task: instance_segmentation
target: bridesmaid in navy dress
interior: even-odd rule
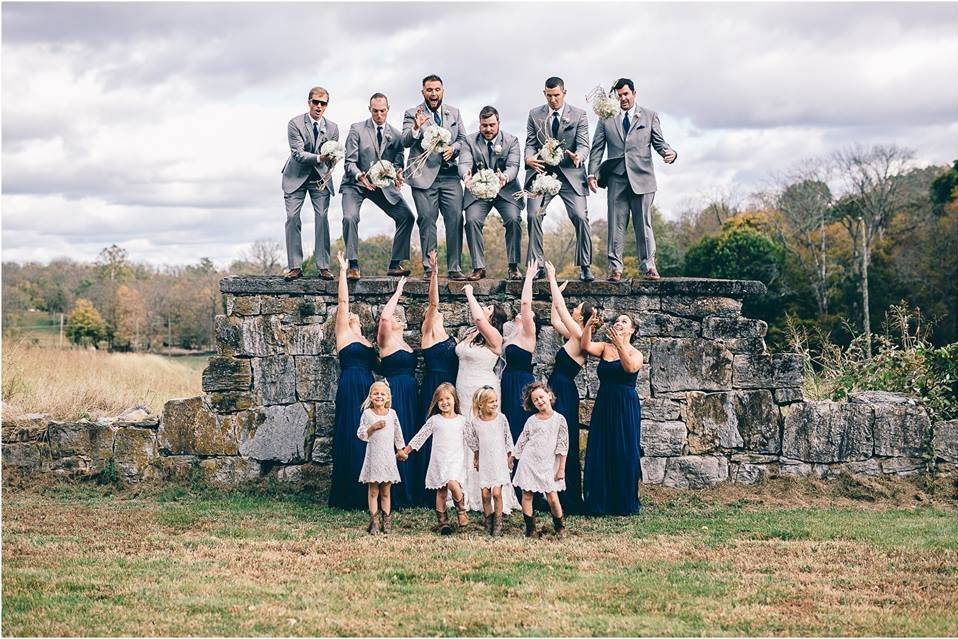
[[[332,459],[333,463],[329,501],[330,506],[351,509],[366,509],[367,488],[358,480],[365,456],[366,443],[357,437],[363,403],[373,382],[373,371],[377,365],[376,353],[371,343],[363,336],[358,315],[349,312],[348,286],[346,277],[347,265],[342,252],[338,252],[339,268],[338,302],[335,319],[336,344],[340,365],[340,376],[336,396]]]
[[[455,385],[459,363],[455,349],[457,341],[446,332],[442,315],[439,310],[438,274],[436,252],[431,250],[428,257],[431,269],[429,289],[429,302],[423,320],[421,331],[422,337],[421,346],[425,367],[419,394],[416,430],[422,427],[428,417],[428,409],[434,393],[440,384],[445,383]],[[432,439],[430,437],[412,460],[411,485],[414,504],[433,508],[435,501],[435,491],[425,488],[425,478],[431,453]]]
[[[579,392],[574,380],[585,364],[586,356],[580,345],[583,328],[594,312],[592,305],[586,302],[578,304],[570,313],[566,307],[562,294],[563,288],[557,284],[554,264],[546,261],[545,268],[548,275],[552,300],[551,323],[558,334],[567,339],[564,344],[556,353],[553,369],[548,382],[556,397],[554,409],[565,417],[569,434],[569,448],[566,463],[566,489],[558,494],[564,512],[579,513],[582,509],[582,477],[579,442]]]
[[[388,382],[392,397],[392,408],[397,414],[405,442],[409,441],[418,431],[417,385],[414,374],[417,362],[415,353],[405,340],[403,335],[406,325],[403,315],[398,311],[398,301],[402,294],[406,278],[401,276],[397,284],[396,290],[383,308],[379,319],[377,338],[380,354],[381,372]],[[405,507],[414,505],[412,468],[409,461],[399,461],[398,466],[401,481],[392,487],[392,504],[396,507]]]
[[[639,513],[638,483],[641,477],[640,462],[640,432],[641,406],[635,387],[638,372],[643,362],[642,354],[629,343],[635,332],[635,323],[631,316],[623,314],[618,316],[608,331],[609,342],[599,343],[592,341],[592,331],[602,323],[595,314],[584,328],[581,344],[584,351],[601,359],[597,371],[600,384],[592,413],[586,452],[584,482],[584,505],[586,513],[594,515],[630,515]]]
[[[514,321],[515,330],[509,338],[503,352],[506,363],[501,375],[501,411],[507,418],[514,441],[518,441],[526,421],[535,413],[525,410],[523,399],[523,392],[526,386],[534,381],[532,360],[536,345],[536,330],[532,306],[532,290],[534,276],[538,269],[536,263],[531,261],[527,268],[520,299],[520,310]]]

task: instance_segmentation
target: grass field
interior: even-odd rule
[[[8,419],[24,413],[42,412],[62,420],[115,415],[139,403],[147,406],[157,415],[167,400],[179,397],[189,397],[201,394],[201,372],[207,357],[180,357],[174,358],[142,353],[113,353],[80,349],[63,349],[39,347],[23,340],[3,339],[2,380],[3,418]]]
[[[431,513],[422,509],[397,513],[393,535],[369,537],[363,532],[365,514],[327,509],[319,497],[268,493],[225,494],[178,487],[111,488],[88,485],[6,490],[3,505],[3,626],[5,635],[717,635],[955,635],[958,631],[955,611],[958,535],[953,499],[932,499],[907,482],[877,492],[864,485],[842,493],[842,485],[781,481],[757,488],[727,487],[705,492],[647,491],[642,515],[632,518],[568,518],[569,538],[530,540],[520,537],[521,518],[513,516],[503,538],[491,539],[480,533],[476,517],[471,529],[446,539],[429,532]],[[954,491],[954,483],[935,494]]]

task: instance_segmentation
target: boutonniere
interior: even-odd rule
[[[326,134],[326,130],[325,128],[321,128],[320,130],[319,128],[319,133],[321,136],[325,136]]]
[[[493,148],[493,152],[496,154],[501,154],[503,149],[501,144],[495,144]]]
[[[561,119],[561,123],[564,125],[569,125],[570,123],[569,119],[564,117],[562,118]]]

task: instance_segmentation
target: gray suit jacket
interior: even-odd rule
[[[488,150],[485,138],[478,132],[467,136],[461,147],[458,164],[460,177],[464,179],[467,174],[474,174],[483,167],[501,171],[505,176],[506,184],[501,188],[497,197],[516,205],[522,210],[525,206],[525,197],[518,201],[513,196],[522,189],[517,179],[520,161],[520,149],[517,137],[501,130],[493,141],[493,145],[500,145],[502,149],[501,153],[493,153],[492,163],[489,167]],[[466,208],[477,200],[470,191],[464,190],[463,208]]]
[[[632,191],[637,194],[653,193],[657,190],[651,153],[652,147],[661,155],[671,148],[666,142],[662,134],[657,113],[637,105],[638,116],[631,124],[627,139],[623,137],[623,132],[617,117],[603,119],[598,123],[592,145],[589,163],[589,175],[597,175],[604,150],[608,149],[606,162],[602,169],[617,175],[627,175]]]
[[[381,149],[377,149],[376,126],[370,117],[365,121],[352,124],[349,131],[345,145],[345,157],[344,162],[345,174],[340,188],[352,185],[364,192],[367,190],[357,181],[359,175],[368,171],[371,166],[381,159],[393,163],[398,171],[404,168],[404,152],[399,131],[387,123],[383,124],[383,143]],[[396,204],[401,198],[400,191],[394,185],[381,189],[389,203]]]
[[[320,124],[320,133],[319,140],[314,139],[312,121],[308,113],[290,119],[287,129],[290,154],[282,170],[282,185],[284,193],[292,193],[301,187],[315,167],[320,176],[325,176],[330,170],[326,162],[319,162],[319,150],[323,143],[329,140],[339,140],[338,126],[333,122],[323,117]],[[331,196],[336,193],[331,179],[325,185]]]
[[[402,145],[410,150],[408,159],[410,164],[424,152],[420,144],[424,129],[431,125],[436,126],[433,121],[427,122],[416,134],[413,130],[417,108],[421,105],[429,115],[428,106],[424,102],[407,110],[404,115],[402,138]],[[458,109],[444,103],[441,107],[443,128],[449,130],[451,135],[451,143],[454,153],[449,163],[455,165],[457,157],[461,150],[462,143],[465,139],[465,129]],[[417,176],[407,176],[407,181],[411,187],[422,189],[429,188],[435,180],[443,161],[440,154],[433,153],[428,158],[421,174]]]
[[[562,149],[576,153],[580,159],[580,165],[577,169],[569,159],[564,157],[558,166],[559,171],[564,175],[578,195],[587,194],[585,165],[587,161],[589,145],[588,119],[585,111],[565,103],[561,114],[558,139],[562,141]],[[547,138],[551,136],[551,124],[545,123],[551,110],[546,104],[530,110],[527,122],[527,136],[525,148],[525,158],[538,154]],[[526,186],[530,185],[536,174],[530,170],[526,170]]]

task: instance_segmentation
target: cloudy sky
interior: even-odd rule
[[[520,135],[529,109],[542,103],[543,79],[554,74],[565,78],[569,102],[582,107],[589,89],[624,75],[636,81],[639,105],[659,111],[666,140],[680,152],[676,165],[655,164],[660,186],[655,201],[668,218],[719,193],[741,198],[765,185],[772,173],[854,143],[893,143],[915,149],[915,165],[950,163],[958,151],[958,3],[741,4],[417,3],[176,3],[2,3],[2,260],[93,259],[105,245],[120,244],[138,261],[184,264],[206,255],[224,267],[258,238],[282,242],[285,218],[279,173],[289,153],[285,132],[288,119],[305,111],[306,89],[319,83],[331,91],[327,117],[340,125],[344,137],[350,123],[365,119],[368,94],[380,90],[391,98],[390,123],[400,127],[403,110],[420,102],[421,77],[435,72],[445,79],[446,102],[460,108],[468,130],[476,131],[479,108],[490,103],[502,112],[502,129]],[[371,204],[364,205],[361,234],[392,232],[391,221]],[[337,196],[330,212],[333,236],[341,235],[341,210]],[[603,192],[588,201],[593,218],[606,216]],[[312,238],[312,214],[304,215],[304,237]],[[551,219],[565,215],[558,201],[550,209]]]

